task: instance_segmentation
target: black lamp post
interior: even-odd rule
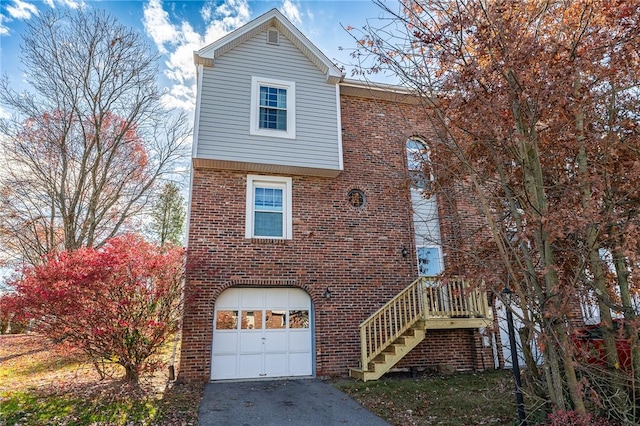
[[[511,351],[512,365],[512,369],[515,385],[515,391],[518,416],[518,422],[519,426],[526,426],[525,413],[522,390],[521,383],[521,377],[519,365],[517,347],[516,343],[513,316],[511,305],[512,292],[507,286],[501,292],[504,298],[507,324]]]

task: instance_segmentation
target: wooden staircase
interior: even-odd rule
[[[428,329],[476,328],[490,326],[492,322],[491,310],[484,292],[470,289],[469,283],[463,279],[450,279],[442,282],[433,277],[421,277],[412,283],[366,320],[360,324],[361,342],[361,366],[357,368],[350,368],[350,376],[364,381],[376,380],[386,373],[423,340]]]

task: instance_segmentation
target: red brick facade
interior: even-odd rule
[[[189,381],[209,381],[215,298],[227,288],[234,286],[295,286],[303,289],[310,295],[314,308],[315,367],[317,376],[347,376],[349,367],[358,367],[360,351],[359,324],[417,277],[411,205],[406,168],[405,141],[412,136],[419,136],[426,141],[433,140],[432,130],[421,106],[349,96],[341,96],[344,171],[335,178],[292,176],[293,239],[289,240],[254,240],[245,238],[245,210],[247,175],[252,172],[195,168],[193,172],[189,233],[189,254],[193,264],[187,275],[180,378]],[[424,340],[398,367],[447,368],[458,370],[478,370],[493,367],[493,356],[477,330],[430,331]],[[460,217],[451,213],[458,207],[448,204],[441,208],[443,240],[455,245],[451,232],[459,227],[446,218]],[[348,204],[347,194],[354,188],[364,192],[367,201],[361,209]],[[445,248],[445,268],[452,259]],[[331,289],[331,298],[321,297],[327,288]],[[402,257],[402,247],[408,248],[408,256]]]

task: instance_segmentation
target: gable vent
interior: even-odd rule
[[[275,29],[271,29],[267,30],[267,43],[269,44],[278,45],[279,43],[279,33],[280,32]]]

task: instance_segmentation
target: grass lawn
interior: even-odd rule
[[[185,426],[197,424],[197,413],[203,389],[202,385],[176,384],[168,380],[168,371],[164,369],[144,379],[138,389],[131,388],[114,379],[101,380],[90,363],[79,353],[51,342],[39,335],[0,335],[0,426],[19,425],[106,425],[123,426],[154,425]],[[394,425],[514,425],[516,413],[513,394],[513,381],[509,372],[496,371],[482,374],[426,375],[415,379],[399,374],[377,381],[364,383],[347,380],[336,381],[335,385]]]
[[[400,374],[372,382],[339,382],[337,386],[365,406],[394,425],[441,425],[458,426],[481,425],[515,425],[517,416],[513,388],[513,377],[509,371],[492,371],[479,374],[424,375],[412,380],[405,374]]]
[[[114,379],[101,380],[91,364],[81,354],[61,345],[56,345],[39,335],[0,335],[0,426],[21,425],[177,425],[185,426],[197,424],[197,413],[202,391],[202,385],[177,385],[168,380],[168,370],[164,369],[143,380],[139,388],[131,388]]]

